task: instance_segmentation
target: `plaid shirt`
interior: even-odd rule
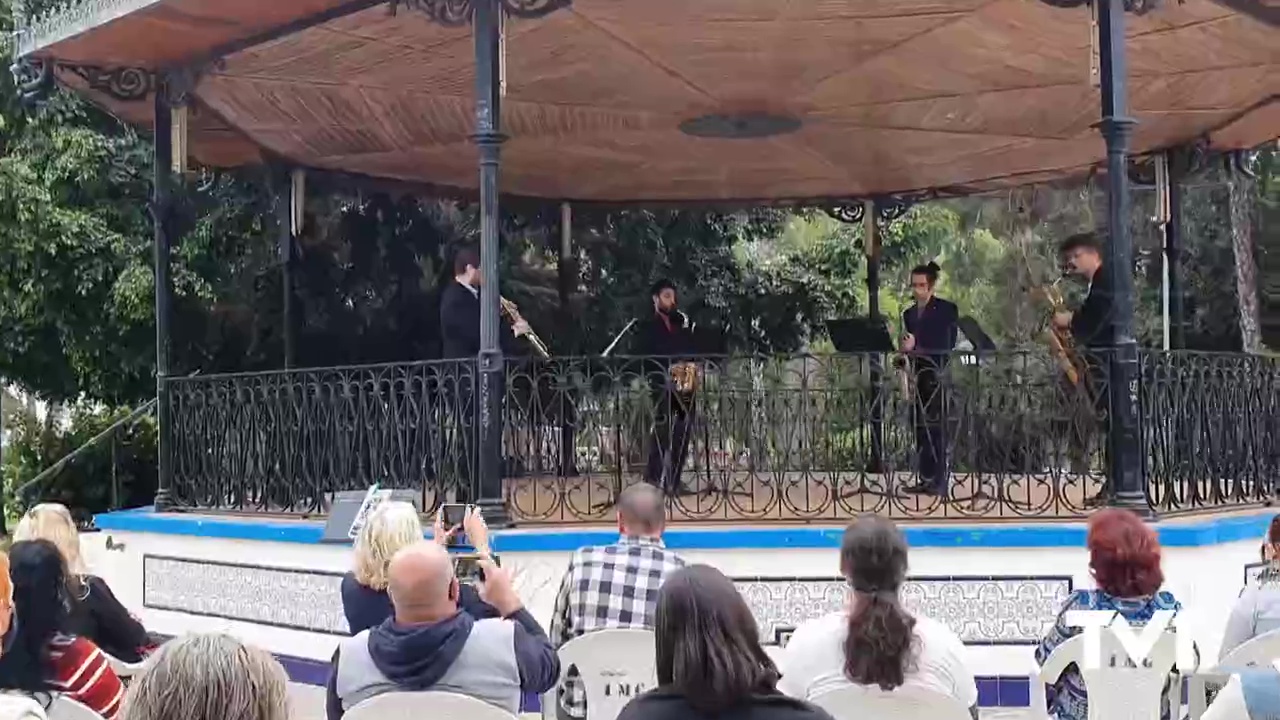
[[[665,548],[660,539],[622,536],[615,545],[582,548],[573,555],[557,596],[550,635],[557,648],[577,637],[596,630],[611,628],[651,628],[659,590],[667,575],[685,566],[684,560]],[[585,694],[575,668],[569,668],[564,685],[557,692],[564,710],[572,717],[586,718]]]

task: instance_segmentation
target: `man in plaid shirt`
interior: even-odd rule
[[[550,634],[551,641],[558,648],[574,638],[596,630],[614,628],[651,628],[659,589],[667,576],[685,565],[683,560],[665,548],[661,538],[666,522],[664,498],[656,487],[645,483],[627,487],[618,497],[617,518],[621,536],[616,544],[580,549],[573,555],[557,596]],[[578,719],[587,717],[585,694],[575,668],[569,668],[565,682],[557,691],[559,702],[557,717]]]

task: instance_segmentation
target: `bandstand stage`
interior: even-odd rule
[[[159,485],[155,508],[104,514],[85,540],[91,565],[159,632],[221,628],[264,644],[314,675],[344,631],[336,587],[349,559],[345,547],[317,543],[332,494],[377,485],[421,491],[425,509],[462,494],[519,528],[498,533],[495,548],[516,567],[518,589],[545,622],[569,551],[608,539],[613,497],[638,476],[653,408],[644,404],[644,377],[596,358],[550,358],[533,364],[501,356],[498,263],[501,206],[815,207],[863,227],[871,318],[878,318],[879,235],[913,203],[1100,173],[1108,192],[1106,264],[1133,268],[1128,189],[1133,162],[1164,154],[1177,182],[1205,160],[1257,146],[1280,133],[1280,15],[1264,0],[423,0],[70,0],[30,15],[17,7],[18,68],[33,102],[57,84],[154,133]],[[1139,348],[1134,338],[1134,278],[1117,273],[1115,338],[1104,358],[1103,416],[1082,427],[1046,353],[999,352],[951,364],[947,421],[952,480],[946,499],[901,495],[913,478],[910,409],[882,355],[707,357],[682,494],[672,499],[669,543],[691,561],[714,563],[737,581],[773,647],[802,616],[843,602],[835,552],[843,523],[860,511],[901,518],[913,547],[910,604],[950,623],[973,649],[983,705],[1026,704],[1027,659],[1045,623],[1075,583],[1086,583],[1082,520],[1105,481],[1114,503],[1158,518],[1171,585],[1187,607],[1223,608],[1235,597],[1256,551],[1280,470],[1280,359]],[[333,186],[477,201],[482,268],[482,351],[476,359],[340,368],[283,368],[263,373],[188,376],[168,359],[173,211],[189,162],[216,168],[275,165],[283,196]],[[281,219],[281,247],[290,247],[294,223]],[[450,405],[463,385],[475,406]],[[1220,637],[1216,613],[1197,627]]]

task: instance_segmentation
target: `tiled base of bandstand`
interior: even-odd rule
[[[194,630],[227,631],[270,649],[279,656],[295,683],[315,685],[325,682],[328,660],[346,628],[339,597],[339,579],[350,563],[349,546],[320,544],[320,522],[161,514],[143,508],[98,516],[99,531],[81,536],[92,569],[107,579],[116,594],[156,632],[172,635]],[[1008,523],[904,525],[911,547],[911,579],[902,594],[910,608],[949,624],[967,645],[983,708],[1025,708],[1029,698],[1028,672],[1034,646],[1071,588],[1088,586],[1083,524]],[[838,574],[838,546],[842,527],[719,525],[712,528],[676,528],[667,533],[667,542],[689,561],[713,564],[735,580],[756,615],[763,643],[780,650],[797,623],[841,607],[845,596]],[[1226,615],[1258,553],[1258,543],[1271,514],[1259,512],[1159,523],[1167,585],[1182,601],[1202,652],[1215,658]],[[499,532],[494,542],[505,566],[514,569],[518,590],[535,616],[548,625],[555,595],[570,552],[583,545],[612,542],[617,533],[607,528],[546,528]]]

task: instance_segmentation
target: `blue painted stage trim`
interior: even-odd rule
[[[1022,708],[1030,705],[1030,686],[1028,677],[1010,676],[980,676],[975,678],[978,691],[978,703],[980,707],[991,708],[999,707],[1012,708]],[[296,683],[318,686],[323,686],[327,683],[330,667],[328,662],[276,654],[277,658],[284,667],[291,681]],[[526,694],[522,700],[522,712],[540,712],[540,698],[535,694]]]
[[[317,544],[323,534],[321,521],[285,521],[154,512],[150,507],[99,514],[95,519],[98,528],[109,531],[141,532],[249,540]],[[955,547],[1012,548],[1083,547],[1086,531],[1083,523],[1027,523],[1022,524],[903,526],[903,531],[911,547]],[[815,548],[838,549],[843,527],[781,526],[774,527],[670,528],[664,539],[670,548],[688,550]],[[1161,543],[1167,547],[1195,547],[1261,538],[1275,511],[1262,511],[1245,515],[1156,523]],[[617,539],[616,531],[596,528],[577,530],[549,529],[522,529],[496,532],[492,545],[498,552],[559,552],[575,550],[583,546],[612,543]]]

